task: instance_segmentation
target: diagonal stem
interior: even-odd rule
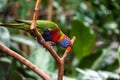
[[[23,57],[17,53],[13,51],[1,43],[0,44],[0,50],[4,51],[6,53],[14,58],[18,60],[22,63],[28,67],[33,71],[43,78],[45,80],[50,80],[50,78],[47,74],[42,71],[28,60]]]
[[[36,22],[38,15],[39,8],[41,1],[42,0],[37,0],[34,11],[32,25],[31,23],[30,30],[31,30],[36,28]]]

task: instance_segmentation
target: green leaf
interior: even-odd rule
[[[5,78],[6,74],[5,76],[5,71],[3,66],[4,65],[0,64],[0,80],[6,80]]]
[[[2,43],[7,46],[9,47],[10,45],[10,36],[9,32],[6,28],[2,27],[0,27],[0,43]]]
[[[4,11],[4,9],[7,5],[5,4],[7,4],[7,0],[0,0],[0,11]]]
[[[24,80],[36,80],[32,78],[31,78],[27,78]]]
[[[90,54],[91,51],[95,41],[95,35],[93,31],[90,27],[85,25],[82,21],[78,20],[73,20],[72,23],[72,27],[71,34],[72,36],[76,36],[76,41],[74,43],[73,49],[74,53],[79,60],[86,56]]]
[[[117,52],[118,56],[118,57],[119,67],[120,65],[120,45]]]
[[[51,76],[51,80],[57,80],[58,75],[57,72],[49,72],[48,74],[52,75]],[[69,76],[69,77],[64,75],[63,78],[63,80],[78,80],[74,78],[73,78]]]
[[[11,63],[11,59],[10,59],[7,57],[1,57],[0,60],[1,62],[5,62],[10,64]]]
[[[53,58],[51,56],[49,52],[45,50],[45,48],[38,46],[40,47],[38,47],[34,49],[33,50],[30,54],[29,57],[30,61],[32,61],[32,63],[33,63],[41,69],[45,71],[48,71],[49,69],[49,71],[54,69],[55,65],[53,64],[55,63]]]
[[[114,30],[115,29],[119,26],[118,25],[116,22],[113,21],[109,22],[111,21],[107,22],[104,24],[104,26],[107,30],[108,29]]]
[[[26,36],[14,35],[12,35],[11,38],[11,40],[21,43],[34,47],[36,47],[36,42],[32,39]]]
[[[79,67],[83,69],[88,68],[90,68],[93,64],[99,57],[102,53],[100,49],[99,51],[97,51],[94,53],[90,55],[85,57],[80,61],[79,66]]]
[[[20,73],[17,71],[13,71],[10,75],[10,76],[8,80],[24,80],[24,76]]]
[[[94,69],[98,69],[103,68],[109,65],[111,65],[116,61],[117,55],[115,51],[108,48],[107,49],[103,49],[102,53],[99,58],[97,58],[95,62],[93,64],[91,68]]]
[[[120,80],[120,76],[117,74],[112,72],[104,71],[98,70],[100,71],[96,71],[89,69],[83,70],[78,68],[76,69],[79,73],[78,80]]]

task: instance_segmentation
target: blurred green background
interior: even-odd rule
[[[120,42],[120,1],[118,0],[53,0],[53,3],[52,16],[51,20],[57,23],[64,33],[71,37],[74,36],[77,38],[75,42],[71,52],[68,55],[65,63],[64,80],[120,80],[120,75],[119,77],[120,71],[119,65],[120,59],[120,48],[118,49]],[[36,65],[42,70],[51,76],[52,80],[57,80],[57,65],[53,58],[52,57],[46,49],[39,45],[35,39],[27,33],[19,30],[1,27],[0,28],[0,42],[4,44],[11,49],[17,52],[31,61]],[[36,0],[0,0],[0,22],[3,23],[10,23],[14,21],[14,19],[29,19],[31,20],[33,15],[35,3],[36,3]],[[40,80],[42,79],[28,68],[15,59],[14,59],[8,55],[1,51],[0,52],[0,80]],[[43,20],[41,19],[47,20],[48,14],[49,16],[48,8],[50,3],[46,0],[42,0],[40,7],[38,19]],[[52,47],[57,51],[57,53],[61,56],[65,50],[57,45]]]

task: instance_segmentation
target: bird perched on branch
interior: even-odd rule
[[[62,47],[67,48],[67,47],[72,45],[70,38],[61,31],[57,24],[51,21],[43,20],[37,20],[36,22],[36,26],[38,30],[42,35],[42,36],[45,40],[46,41],[50,41],[56,43],[57,43]],[[30,30],[30,26],[32,22],[32,20],[16,20],[16,23],[8,24],[1,23],[0,26],[3,26],[13,28],[19,29],[29,32]]]

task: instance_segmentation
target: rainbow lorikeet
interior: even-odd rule
[[[57,43],[62,47],[66,48],[72,44],[70,38],[62,32],[58,26],[58,25],[51,21],[43,20],[37,20],[36,22],[36,26],[38,30],[42,35],[45,40],[46,41],[50,41],[56,43]],[[3,26],[13,28],[20,29],[26,31],[30,32],[29,31],[29,28],[32,22],[31,20],[16,20],[16,23],[10,24],[0,24],[0,26]]]

